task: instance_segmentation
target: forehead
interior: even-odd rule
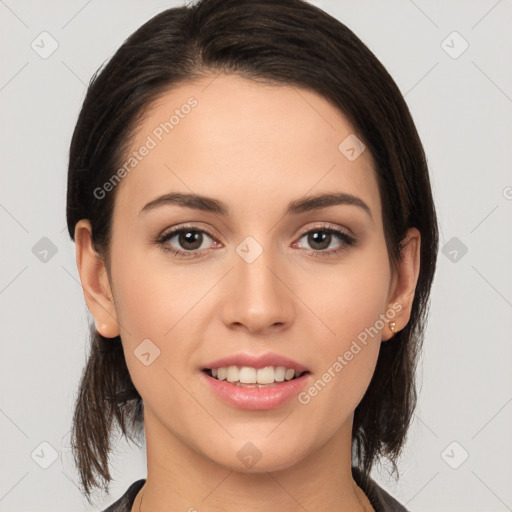
[[[373,205],[373,209],[380,210],[380,198],[371,155],[365,149],[357,159],[347,158],[346,147],[354,144],[354,130],[337,108],[315,92],[289,85],[267,85],[234,75],[219,74],[203,78],[193,83],[181,84],[159,97],[147,110],[135,134],[131,148],[123,163],[126,171],[117,191],[116,207],[142,208],[146,202],[163,193],[174,191],[196,193],[218,198],[228,204],[236,203],[234,209],[244,206],[254,212],[262,209],[263,204],[278,204],[307,195],[334,190],[357,195]]]

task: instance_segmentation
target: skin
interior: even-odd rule
[[[408,323],[419,269],[420,234],[414,227],[408,231],[397,272],[391,269],[384,237],[379,190],[369,150],[351,162],[338,149],[338,144],[355,131],[335,107],[315,93],[289,86],[269,86],[232,75],[211,76],[192,84],[181,85],[161,97],[148,112],[133,141],[133,150],[139,148],[158,125],[193,95],[199,103],[117,186],[114,212],[110,273],[91,246],[91,226],[85,218],[77,224],[75,234],[77,262],[86,301],[99,332],[108,338],[121,334],[128,370],[144,402],[148,473],[147,482],[131,508],[137,512],[143,492],[143,511],[185,510],[232,511],[374,511],[367,498],[351,475],[351,439],[354,410],[363,397],[373,375],[381,342],[394,342],[388,324],[305,406],[294,398],[275,410],[247,411],[224,404],[201,382],[199,370],[215,359],[239,352],[258,354],[272,350],[307,365],[311,372],[307,386],[317,381],[362,332],[398,302],[402,309],[394,317],[397,332]],[[155,240],[163,232],[187,222],[214,235],[204,235],[196,259],[167,254]],[[168,204],[139,215],[145,204],[167,192],[197,193],[218,199],[230,207],[229,217]],[[371,216],[355,205],[343,205],[287,216],[283,214],[289,202],[312,194],[336,191],[356,195],[370,207]],[[322,257],[311,253],[338,249],[345,243],[334,236],[323,246],[305,235],[319,225],[352,232],[358,242],[337,254]],[[149,339],[162,351],[150,366],[144,366],[134,353],[143,339]],[[249,235],[264,249],[261,255],[250,264],[238,255],[236,248]],[[236,453],[249,441],[263,454],[252,468],[244,467]],[[190,245],[176,236],[166,244],[190,253]]]

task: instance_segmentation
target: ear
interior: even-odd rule
[[[411,312],[420,266],[420,256],[421,236],[419,231],[415,228],[410,228],[407,232],[401,244],[400,259],[397,264],[397,269],[394,273],[390,293],[388,305],[388,311],[395,311],[395,316],[390,319],[383,333],[382,340],[387,341],[406,326],[410,319]],[[391,322],[395,322],[395,328],[393,332],[390,328]]]
[[[114,301],[106,267],[102,257],[93,247],[92,238],[92,228],[89,220],[82,218],[75,227],[76,261],[87,306],[95,321],[96,330],[103,336],[107,338],[116,337],[120,333]]]

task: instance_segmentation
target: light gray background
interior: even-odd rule
[[[405,95],[426,149],[440,224],[441,249],[448,243],[446,255],[440,251],[433,292],[431,313],[419,375],[419,404],[400,465],[401,479],[397,485],[388,476],[385,463],[371,475],[412,511],[512,511],[512,388],[511,383],[512,263],[512,0],[448,1],[406,0],[324,1],[313,2],[349,26],[383,62]],[[126,37],[154,14],[183,2],[145,1],[28,1],[0,0],[0,58],[1,157],[0,220],[1,232],[0,305],[2,341],[0,415],[1,443],[0,510],[10,512],[92,510],[78,491],[69,446],[71,414],[80,373],[85,362],[88,316],[75,264],[74,247],[65,229],[66,166],[70,139],[87,84],[94,71],[113,54]],[[146,476],[144,450],[120,440],[113,462],[115,479],[109,496],[98,496],[96,505],[102,509],[117,499],[133,481]],[[32,41],[40,45],[43,30],[59,43],[56,51],[45,60],[31,48]],[[46,236],[58,252],[44,255],[37,243]],[[459,56],[466,40],[470,47]]]

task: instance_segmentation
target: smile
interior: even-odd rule
[[[312,376],[308,370],[298,375],[291,374],[296,371],[291,369],[289,373],[285,367],[269,367],[258,369],[251,367],[244,367],[240,368],[236,367],[220,367],[216,369],[205,369],[199,372],[203,381],[215,398],[230,406],[238,409],[253,410],[263,410],[274,409],[284,405],[301,392],[311,380]],[[265,370],[261,373],[261,380],[272,381],[263,384],[258,382],[258,375],[261,370]],[[244,383],[238,379],[248,380],[247,374],[251,376],[250,381],[256,378],[256,382]],[[221,381],[218,377],[220,371],[222,376],[225,370],[226,378]],[[233,382],[227,380],[228,372]],[[285,374],[284,379],[279,381],[283,374],[283,368]],[[287,371],[289,379],[285,379]],[[217,376],[213,376],[216,370]]]
[[[238,385],[270,385],[295,379],[308,372],[296,372],[296,370],[282,366],[267,366],[263,368],[256,368],[247,366],[239,367],[235,365],[204,370],[207,374],[216,379],[222,381],[226,381]]]

